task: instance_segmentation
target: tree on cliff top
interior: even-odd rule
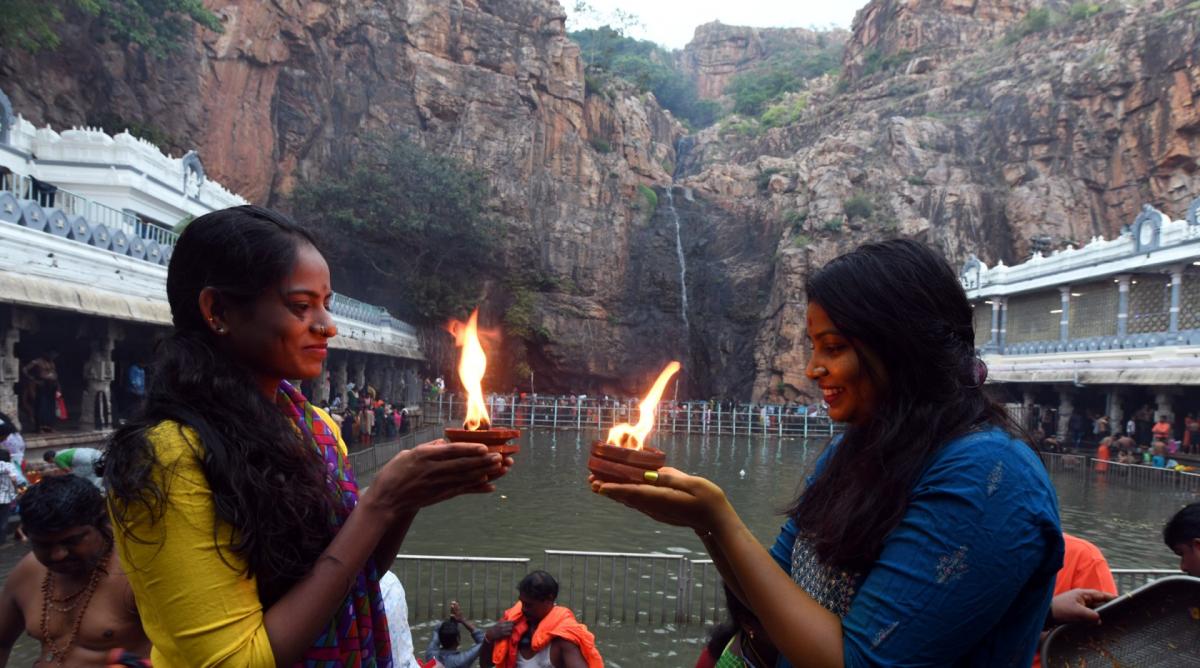
[[[603,71],[626,80],[642,91],[651,91],[662,106],[694,127],[704,127],[712,124],[719,115],[719,107],[715,102],[699,99],[694,81],[678,70],[671,55],[653,42],[627,37],[621,29],[604,25],[599,27],[571,32],[569,36],[578,44],[590,72]]]
[[[222,26],[217,16],[203,6],[202,0],[0,0],[0,44],[13,45],[30,52],[57,48],[61,41],[58,30],[70,14],[97,17],[106,37],[122,43],[136,44],[155,56],[162,56],[190,41],[194,24],[198,24],[210,30],[221,32]]]
[[[291,203],[295,217],[319,235],[337,286],[354,296],[388,305],[401,317],[416,323],[441,323],[476,303],[482,281],[491,270],[494,247],[491,221],[484,214],[489,188],[483,175],[444,155],[433,153],[407,139],[371,137],[360,147],[343,168],[301,182],[292,192]]]

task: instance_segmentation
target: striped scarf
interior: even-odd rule
[[[379,576],[373,559],[368,559],[348,595],[328,625],[296,666],[306,668],[389,668],[393,666],[387,620],[380,589]],[[358,490],[353,473],[334,432],[302,394],[284,380],[280,385],[277,402],[286,416],[293,420],[304,436],[324,459],[331,489],[340,499],[330,520],[335,528],[340,528],[357,504]]]

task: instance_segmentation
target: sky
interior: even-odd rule
[[[857,10],[866,4],[865,0],[585,0],[594,10],[591,16],[573,11],[577,0],[559,0],[568,13],[568,30],[588,28],[606,24],[616,25],[614,11],[619,10],[636,16],[642,25],[627,30],[629,36],[652,41],[671,49],[681,49],[690,41],[697,26],[716,20],[726,24],[760,27],[828,27],[834,25],[848,29]]]

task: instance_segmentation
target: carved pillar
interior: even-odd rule
[[[346,386],[348,379],[348,356],[344,353],[338,353],[336,360],[333,361],[332,372],[332,391],[333,397],[341,397],[343,403],[346,399]]]
[[[1070,300],[1070,286],[1059,286],[1061,302],[1060,326],[1059,341],[1066,342],[1069,337],[1069,322]]]
[[[391,385],[389,394],[389,398],[392,403],[398,407],[404,404],[402,370],[398,360],[391,360],[391,361],[390,371]]]
[[[1128,333],[1128,323],[1129,301],[1130,282],[1131,278],[1129,275],[1121,275],[1117,277],[1119,293],[1117,324],[1117,337],[1125,337]]]
[[[382,390],[383,392],[384,367],[385,361],[374,355],[367,356],[366,371],[366,381],[369,386],[375,388],[376,399],[383,398]]]
[[[365,355],[359,354],[353,354],[351,358],[350,367],[350,381],[354,383],[356,393],[360,392],[365,387],[366,379],[366,360]]]
[[[1122,398],[1119,386],[1113,386],[1108,393],[1106,405],[1106,414],[1109,416],[1111,433],[1115,434],[1124,432],[1124,414],[1122,402]]]
[[[1035,395],[1032,386],[1025,386],[1022,390],[1023,422],[1022,426],[1032,432],[1037,426],[1034,417],[1034,413]]]
[[[30,417],[31,423],[22,424],[22,409],[20,396],[16,391],[16,386],[21,380],[22,361],[15,352],[15,345],[19,342],[22,332],[35,335],[39,330],[39,322],[36,312],[28,309],[10,307],[0,311],[4,317],[0,319],[0,335],[4,336],[0,343],[4,346],[0,353],[0,376],[3,380],[0,390],[0,410],[4,410],[24,430],[34,428],[32,411],[34,406],[25,406],[26,413],[25,417]]]
[[[0,411],[9,416],[15,421],[20,429],[20,414],[16,385],[20,379],[20,362],[15,355],[15,346],[20,338],[20,330],[7,315],[0,322],[0,369]]]
[[[1074,411],[1073,401],[1074,393],[1074,388],[1064,388],[1059,390],[1059,400],[1057,434],[1061,443],[1067,443],[1070,436],[1068,429],[1070,418]]]
[[[113,424],[112,407],[112,385],[115,378],[115,366],[112,356],[113,349],[118,336],[119,326],[112,322],[104,322],[100,328],[88,327],[81,333],[90,339],[91,352],[83,367],[84,388],[81,401],[80,418],[80,430],[109,428]]]
[[[999,324],[998,346],[1002,354],[1006,345],[1007,309],[1007,297],[997,297],[995,307],[1000,308]]]
[[[383,359],[381,366],[381,378],[380,397],[389,403],[394,402],[395,398],[394,391],[394,382],[395,376],[394,361],[389,357]]]
[[[330,370],[328,357],[322,367],[320,374],[312,380],[313,388],[311,400],[318,405],[330,401],[329,390]]]
[[[988,348],[995,348],[999,346],[1000,332],[1000,305],[1002,298],[996,297],[991,300],[991,327]]]
[[[415,406],[419,407],[421,404],[421,383],[417,373],[417,368],[415,363],[408,365],[404,373],[404,380],[406,387],[405,405],[410,406]]]
[[[1174,424],[1175,418],[1173,409],[1172,390],[1168,388],[1156,388],[1156,411],[1153,419],[1157,421],[1161,416],[1165,416],[1165,421]]]
[[[1178,333],[1179,329],[1179,315],[1180,317],[1182,283],[1184,268],[1180,266],[1170,268],[1171,284],[1169,326],[1168,331],[1171,333]]]

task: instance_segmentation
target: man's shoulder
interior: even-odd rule
[[[28,553],[11,569],[5,584],[5,590],[21,608],[30,601],[30,597],[39,591],[47,570],[36,558],[33,553]]]

